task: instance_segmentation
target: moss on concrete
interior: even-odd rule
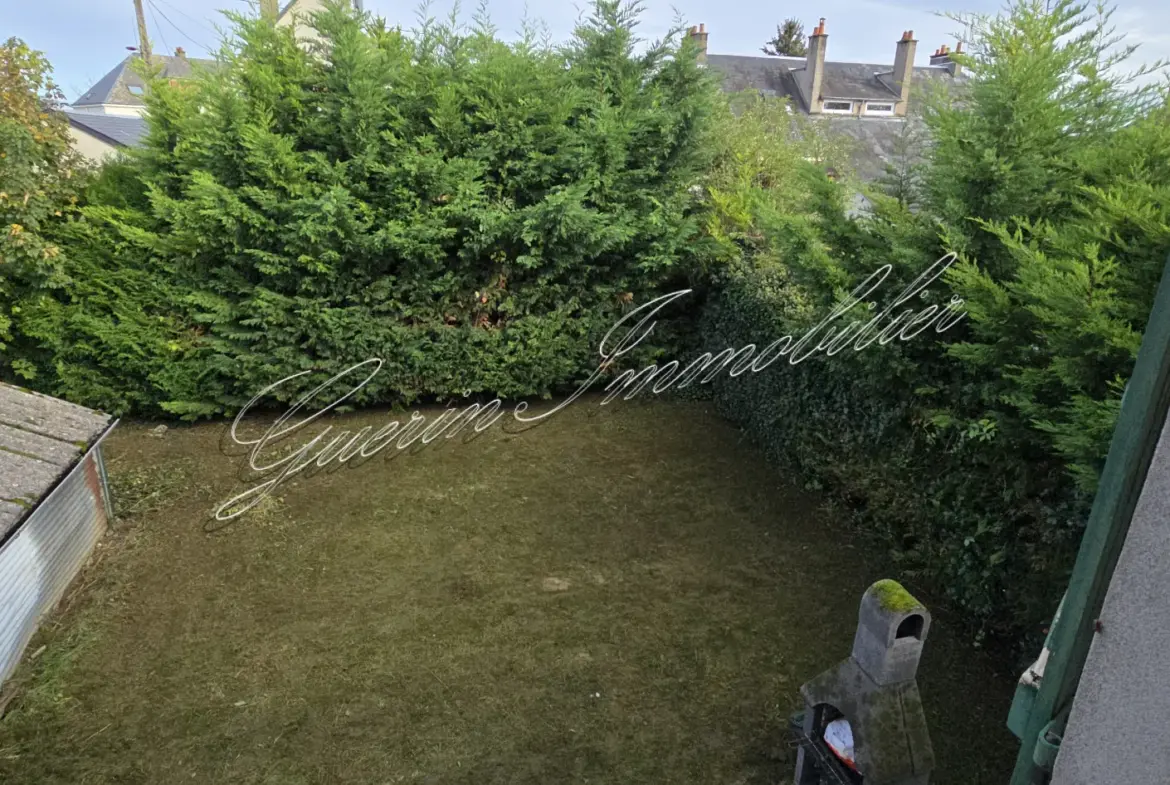
[[[898,582],[890,579],[885,579],[877,582],[871,587],[871,591],[877,596],[880,606],[884,610],[897,613],[907,613],[923,606]]]

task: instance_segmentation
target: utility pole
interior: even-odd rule
[[[140,53],[148,65],[151,64],[151,53],[150,46],[144,14],[142,0],[134,0],[134,5],[136,14],[138,31],[140,44]]]
[[[266,19],[272,24],[275,24],[278,14],[278,0],[260,0],[260,4],[261,16]]]

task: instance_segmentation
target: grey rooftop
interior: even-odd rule
[[[138,55],[129,55],[73,103],[72,107],[98,106],[103,104],[129,106],[145,106],[141,92],[145,87],[146,83],[133,67],[134,60],[140,59]],[[190,77],[199,68],[214,68],[217,64],[215,60],[188,58],[184,56],[174,56],[153,54],[151,60],[156,67],[161,66],[161,74],[162,78],[179,79]]]
[[[39,503],[107,428],[112,420],[110,416],[71,403],[0,382],[0,539],[4,538]]]
[[[144,117],[68,112],[64,112],[71,125],[99,138],[108,143],[120,147],[136,147],[140,145],[147,132],[147,123]]]
[[[797,88],[793,75],[806,66],[806,58],[708,54],[706,60],[707,66],[722,77],[724,91],[737,92],[752,89],[765,95],[790,98],[795,108],[808,109]],[[893,100],[899,97],[892,82],[893,64],[872,64],[825,60],[821,93],[826,100],[841,99]],[[944,66],[915,66],[911,78],[912,85],[919,86],[940,80],[962,82],[966,80],[965,76],[953,77]]]
[[[852,138],[850,157],[859,178],[865,182],[874,181],[884,173],[888,162],[895,157],[899,143],[905,136],[921,128],[921,120],[912,113],[910,117],[878,117],[825,114],[809,116],[795,78],[806,63],[804,58],[709,54],[707,58],[707,66],[719,75],[724,92],[735,93],[750,90],[767,97],[786,98],[794,111],[826,124],[833,130]],[[891,76],[893,65],[887,65],[825,61],[822,94],[826,99],[896,100],[897,95],[892,88]],[[951,84],[966,82],[967,76],[954,77],[943,66],[914,67],[912,78],[913,87],[920,89],[932,83]],[[908,144],[906,152],[921,155],[921,144]]]

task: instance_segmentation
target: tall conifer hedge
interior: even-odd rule
[[[158,409],[192,418],[231,410],[274,380],[310,369],[273,396],[287,401],[353,363],[380,356],[387,365],[354,402],[408,401],[416,397],[479,393],[521,396],[546,394],[587,375],[597,364],[597,341],[631,303],[643,302],[686,277],[702,224],[694,186],[710,163],[707,135],[719,91],[698,64],[693,44],[677,33],[647,47],[636,46],[637,5],[602,0],[560,49],[539,45],[531,34],[516,44],[501,43],[485,21],[466,31],[428,21],[412,36],[332,2],[312,19],[321,41],[307,47],[287,28],[233,15],[235,39],[222,49],[219,66],[190,81],[151,83],[147,148],[124,167],[106,172],[74,240],[80,304],[61,294],[35,305],[55,359],[41,374],[73,399],[117,411]],[[126,332],[133,332],[136,351],[123,352]]]

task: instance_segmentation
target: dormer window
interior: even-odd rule
[[[849,101],[833,100],[825,100],[822,107],[822,111],[826,113],[832,113],[851,114],[853,110],[853,102]]]
[[[894,103],[890,102],[874,102],[870,101],[865,103],[865,114],[870,115],[894,115]]]

